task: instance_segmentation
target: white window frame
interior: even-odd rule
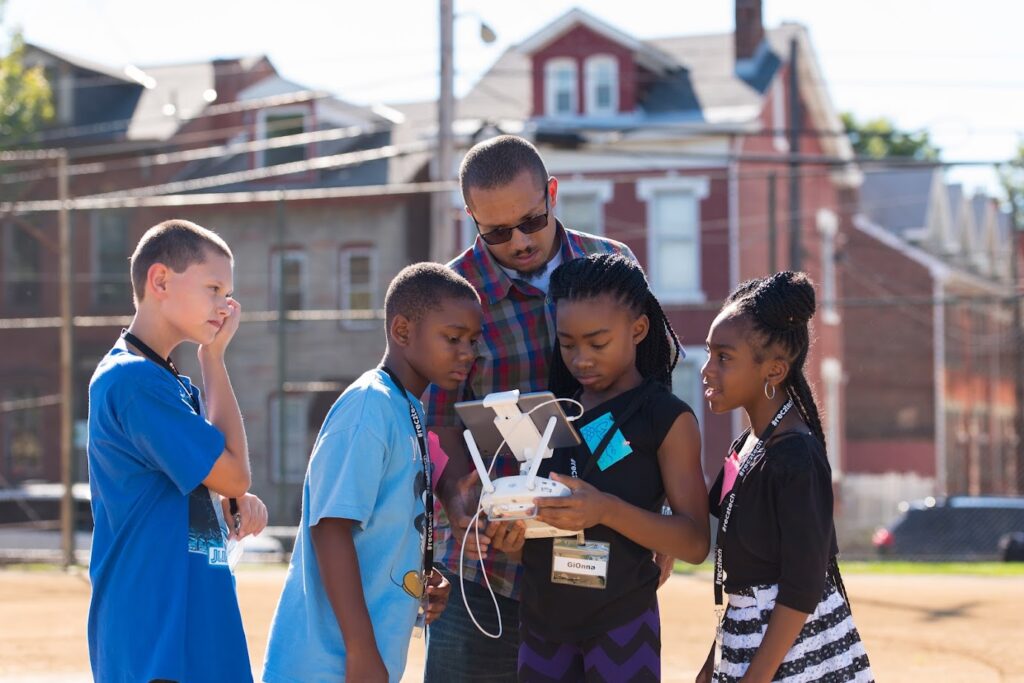
[[[644,178],[637,181],[636,190],[638,199],[646,203],[646,243],[648,256],[647,261],[649,279],[656,294],[661,302],[671,304],[704,303],[707,297],[701,288],[703,258],[701,234],[701,201],[709,195],[709,179],[702,176],[668,176],[670,177]],[[693,291],[679,290],[668,290],[660,286],[660,276],[657,259],[653,256],[659,253],[661,242],[655,226],[655,214],[653,205],[658,195],[677,192],[688,193],[694,197],[695,221],[696,282],[699,288]]]
[[[783,79],[776,79],[775,85],[772,89],[771,100],[772,111],[773,145],[776,151],[781,152],[789,152],[789,142],[787,133],[788,125],[786,117],[786,91]]]
[[[380,308],[378,285],[379,259],[378,247],[372,246],[354,246],[352,247],[342,247],[339,252],[339,309],[347,310],[350,295],[356,291],[351,282],[351,258],[364,256],[369,258],[369,281],[368,286],[370,297],[370,310],[375,311]],[[340,327],[347,330],[373,330],[378,328],[378,321],[375,317],[367,320],[358,319],[343,319],[339,321]]]
[[[286,449],[289,441],[294,440],[290,430],[297,427],[302,437],[303,448],[299,452],[289,449],[285,463],[285,469],[283,482],[280,471],[281,454],[279,449],[278,430],[278,403],[282,394],[273,394],[269,397],[268,406],[270,413],[268,421],[270,442],[269,446],[271,471],[270,480],[274,483],[301,484],[304,480],[312,445],[308,441],[308,415],[312,393],[284,393],[286,405],[286,421],[288,417],[288,403],[299,408],[298,425],[288,423],[289,431],[286,435]],[[301,468],[296,464],[301,458]]]
[[[826,438],[828,458],[832,472],[832,482],[839,482],[842,478],[842,458],[841,407],[842,387],[844,379],[842,361],[832,357],[825,357],[821,363],[821,377],[825,389],[823,430]]]
[[[835,212],[826,208],[820,208],[816,215],[816,225],[821,238],[821,260],[822,276],[821,280],[823,305],[822,320],[827,325],[838,325],[841,321],[841,317],[836,306],[837,296],[835,257],[835,244],[838,231],[838,218]]]
[[[585,101],[587,114],[597,116],[608,116],[616,114],[619,108],[619,62],[613,55],[607,54],[592,55],[586,59],[584,68],[586,96]],[[611,81],[609,85],[611,90],[610,102],[607,107],[599,107],[597,94],[599,85],[598,76],[602,66],[611,65]]]
[[[688,345],[683,347],[685,358],[680,360],[673,372],[672,379],[674,394],[688,403],[692,409],[700,430],[702,443],[707,443],[705,436],[705,426],[704,419],[706,404],[703,398],[703,389],[699,383],[695,395],[698,399],[692,403],[684,396],[680,395],[680,390],[684,364],[696,364],[696,382],[701,382],[701,370],[707,357],[707,350],[702,346]]]
[[[303,132],[309,132],[309,126],[310,112],[307,108],[298,106],[285,106],[269,109],[262,109],[257,112],[256,127],[256,139],[260,141],[268,140],[267,133],[267,120],[268,116],[272,117],[285,116],[301,116],[303,124]],[[262,149],[256,151],[256,167],[259,168],[266,166],[265,160],[266,150]]]
[[[309,279],[309,263],[307,251],[300,247],[285,247],[281,249],[276,249],[271,252],[270,299],[268,310],[278,310],[279,302],[280,272],[281,268],[280,262],[281,256],[296,257],[301,264],[300,277],[300,300],[298,308],[287,308],[285,312],[293,310],[304,310],[307,306],[310,288]]]
[[[570,58],[554,58],[546,62],[544,68],[545,100],[545,114],[550,117],[557,118],[565,118],[577,116],[579,112],[579,78],[577,62]],[[569,92],[570,98],[570,104],[569,111],[564,112],[557,110],[560,80],[556,77],[563,70],[572,72],[572,86]]]
[[[567,197],[593,196],[598,204],[598,222],[592,235],[605,236],[605,205],[610,202],[614,194],[614,181],[604,179],[580,179],[561,180],[558,185],[557,196],[558,202]],[[580,229],[573,225],[566,225],[567,228],[575,230]],[[556,215],[560,215],[557,210],[557,201],[556,204]]]

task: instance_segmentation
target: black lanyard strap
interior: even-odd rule
[[[788,399],[779,409],[754,446],[753,450],[743,459],[735,480],[723,503],[722,512],[716,540],[715,557],[714,588],[715,605],[720,607],[723,603],[724,583],[723,550],[725,535],[728,530],[730,520],[735,508],[736,497],[739,486],[746,477],[763,458],[765,454],[767,442],[784,417],[792,408],[794,404],[792,399]]]
[[[182,379],[179,372],[171,359],[159,356],[154,350],[126,329],[123,329],[121,335],[122,338],[136,348],[147,358],[163,368],[172,375],[188,396],[193,409],[197,415],[201,415],[201,407],[195,395]]]
[[[426,497],[425,504],[425,538],[423,562],[424,580],[429,575],[433,568],[434,518],[434,497],[431,483],[429,454],[426,434],[419,415],[404,385],[395,373],[388,367],[382,365],[378,368],[389,377],[405,398],[408,404],[410,412],[410,417],[417,439],[420,451],[424,489]]]

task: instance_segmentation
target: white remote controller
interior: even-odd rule
[[[493,482],[493,491],[486,491],[482,494],[480,503],[489,520],[500,521],[526,520],[526,539],[576,535],[576,532],[563,530],[536,520],[537,508],[534,499],[542,497],[566,497],[571,495],[570,489],[561,483],[542,477],[532,477],[533,488],[529,488],[529,475],[520,475],[500,478]]]

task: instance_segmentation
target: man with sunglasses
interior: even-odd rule
[[[531,143],[517,136],[501,136],[479,143],[467,152],[460,169],[460,181],[467,212],[477,225],[478,237],[472,246],[448,265],[476,287],[483,305],[483,333],[479,343],[477,360],[467,379],[453,392],[429,386],[425,399],[428,427],[436,435],[450,460],[435,488],[446,512],[437,525],[436,555],[453,587],[445,616],[430,626],[427,645],[426,683],[477,681],[516,681],[519,640],[518,623],[520,566],[517,557],[500,551],[522,544],[522,527],[492,523],[481,531],[480,540],[485,552],[486,574],[497,599],[503,629],[501,639],[491,639],[478,631],[465,607],[458,582],[460,545],[479,499],[479,484],[462,438],[453,403],[517,388],[523,393],[548,389],[548,365],[555,338],[553,309],[545,300],[551,272],[561,263],[595,253],[620,253],[635,259],[628,247],[615,241],[567,229],[555,218],[558,184]],[[495,607],[477,562],[475,541],[467,544],[462,572],[465,579],[465,599],[477,620],[492,632],[496,629]],[[513,456],[499,456],[494,465],[494,477],[518,474],[518,464]]]

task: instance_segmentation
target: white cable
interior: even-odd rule
[[[499,607],[496,596],[490,584],[483,557],[481,552],[478,521],[484,509],[480,503],[462,540],[459,557],[459,574],[460,590],[463,602],[467,612],[474,624],[482,634],[493,639],[500,639],[503,633],[503,626]],[[476,619],[468,603],[464,588],[464,559],[466,543],[470,529],[474,529],[477,553],[479,557],[480,569],[494,606],[498,624],[498,634],[491,633],[483,628]],[[567,398],[554,398],[543,402],[530,409],[523,417],[527,417],[540,408],[553,403],[564,402],[575,404],[580,410],[579,414],[565,417],[568,422],[573,422],[580,418],[586,410],[578,400]],[[503,439],[492,458],[487,470],[489,479],[497,457],[501,450],[506,444],[506,440]]]
[[[491,596],[495,609],[498,625],[498,631],[496,635],[483,628],[476,619],[468,603],[464,587],[464,577],[463,566],[466,541],[469,533],[468,527],[460,548],[459,569],[460,590],[463,602],[467,612],[474,624],[482,634],[493,639],[500,639],[503,633],[503,626],[499,606],[494,592],[490,585],[482,556],[480,557],[481,571],[487,588]],[[470,526],[474,529],[478,555],[481,555],[480,548],[478,520],[483,510],[482,506],[478,506],[478,510],[471,520]]]

